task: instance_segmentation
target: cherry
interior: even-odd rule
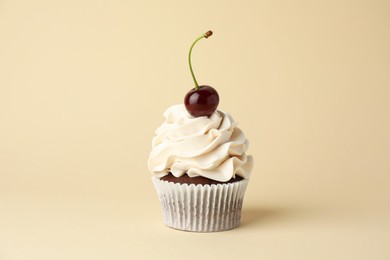
[[[208,31],[196,39],[191,46],[188,57],[189,65],[191,73],[195,86],[195,88],[191,89],[186,95],[184,99],[185,106],[188,112],[194,117],[209,116],[217,109],[219,102],[219,96],[217,92],[213,87],[206,85],[199,86],[194,75],[191,62],[191,56],[192,50],[194,46],[197,42],[203,38],[207,38],[212,35],[212,31]]]
[[[212,86],[203,85],[198,87],[200,88],[197,91],[195,88],[190,90],[186,95],[184,100],[185,106],[188,112],[194,117],[209,116],[215,111],[218,106],[219,102],[219,96],[217,92]]]

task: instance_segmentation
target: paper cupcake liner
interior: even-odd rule
[[[243,200],[248,180],[243,180],[227,184],[207,185],[182,184],[163,181],[156,177],[152,177],[153,182],[157,191],[161,204],[164,223],[168,226],[176,229],[188,231],[203,232],[211,232],[227,230],[237,227],[240,223]]]

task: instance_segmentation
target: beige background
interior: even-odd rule
[[[390,1],[346,1],[172,1],[20,1],[0,0],[0,260],[43,259],[350,259],[390,259]],[[220,109],[231,112],[251,142],[250,152],[255,158],[255,167],[246,197],[241,228],[226,232],[207,234],[185,233],[163,226],[159,203],[145,166],[154,131],[163,121],[162,113],[170,105],[180,103],[192,84],[187,62],[187,52],[193,40],[208,29],[213,29],[216,35],[199,43],[193,54],[193,64],[199,82],[217,87],[221,97]]]

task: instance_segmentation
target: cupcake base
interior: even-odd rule
[[[241,211],[245,192],[248,182],[247,178],[231,183],[205,185],[199,185],[175,183],[161,180],[157,177],[151,177],[160,200],[163,216],[164,223],[169,227],[180,230],[198,232],[212,232],[228,230],[239,226],[241,217]]]

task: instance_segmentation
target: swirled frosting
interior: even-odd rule
[[[253,163],[252,156],[245,155],[249,144],[244,134],[237,126],[237,124],[229,114],[218,110],[208,117],[192,117],[186,110],[184,105],[175,105],[168,108],[164,113],[165,121],[156,131],[156,135],[153,139],[152,144],[152,150],[149,156],[148,167],[152,174],[158,177],[162,177],[170,173],[177,177],[179,177],[187,173],[190,177],[201,176],[221,182],[225,182],[238,175],[246,179],[249,178]]]

